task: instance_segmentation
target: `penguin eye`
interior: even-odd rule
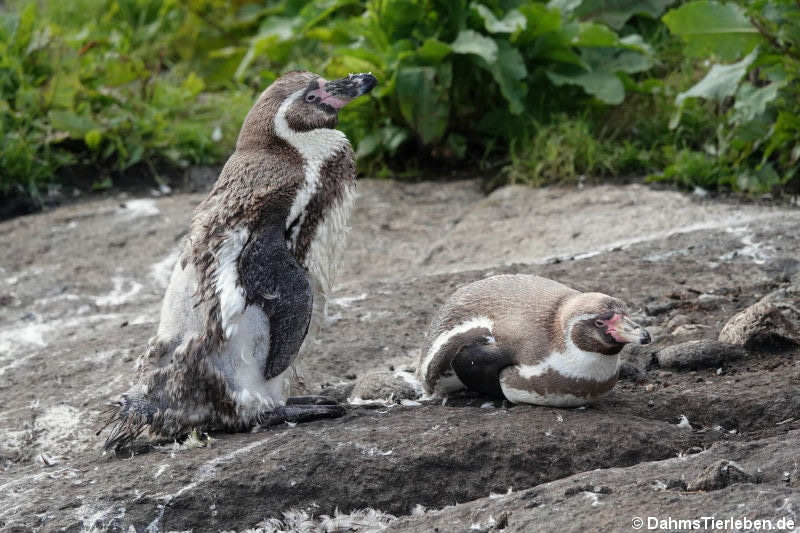
[[[599,320],[595,320],[594,323],[596,327],[601,328],[605,326],[605,321],[601,320],[597,319]]]
[[[311,103],[312,103],[318,100],[320,98],[315,95],[310,93],[305,97],[306,102]]]

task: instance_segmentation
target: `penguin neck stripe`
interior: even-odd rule
[[[578,379],[583,379],[599,381],[605,381],[616,375],[619,361],[619,357],[610,356],[582,350],[576,346],[572,340],[571,335],[574,325],[593,316],[589,314],[584,314],[572,318],[565,329],[565,349],[561,351],[553,351],[542,361],[534,365],[519,365],[519,373],[522,378],[528,379],[544,375],[551,369],[567,377]]]
[[[434,341],[420,367],[420,375],[424,380],[427,375],[431,363],[436,357],[438,353],[447,343],[452,337],[465,333],[473,329],[479,328],[486,329],[493,335],[493,324],[492,320],[484,316],[480,316],[461,323],[439,334]]]
[[[300,154],[304,161],[304,181],[297,193],[292,204],[286,222],[287,229],[295,222],[297,222],[290,236],[290,243],[293,250],[296,245],[299,233],[303,223],[307,205],[319,187],[321,177],[320,171],[324,163],[347,145],[348,141],[345,135],[337,129],[319,128],[308,131],[297,131],[291,128],[286,118],[289,108],[303,95],[304,89],[297,91],[285,99],[278,109],[274,121],[276,134],[287,142]]]

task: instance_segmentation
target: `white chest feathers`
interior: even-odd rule
[[[552,370],[567,378],[578,380],[607,381],[616,375],[619,362],[619,356],[611,356],[580,350],[571,340],[566,342],[566,349],[562,352],[553,352],[542,361],[534,365],[519,364],[519,373],[522,378],[529,379],[542,376]]]

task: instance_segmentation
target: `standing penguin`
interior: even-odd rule
[[[293,364],[308,331],[313,307],[319,307],[330,290],[354,195],[355,179],[354,153],[345,135],[336,129],[339,109],[352,99],[370,91],[378,83],[372,74],[356,74],[330,82],[311,72],[290,72],[279,78],[262,93],[245,119],[234,150],[209,195],[196,208],[189,233],[163,299],[159,328],[139,362],[139,383],[114,406],[108,423],[114,425],[106,441],[106,449],[123,447],[148,427],[153,434],[172,437],[196,428],[245,429],[256,424],[342,415],[342,408],[320,397],[288,398]]]
[[[504,397],[512,402],[554,406],[576,406],[584,404],[613,388],[618,376],[619,353],[626,343],[646,344],[650,342],[650,333],[629,319],[624,303],[617,299],[600,293],[582,293],[554,281],[533,275],[498,275],[469,284],[457,290],[435,315],[421,354],[418,376],[426,393],[438,396],[466,388],[494,397]]]

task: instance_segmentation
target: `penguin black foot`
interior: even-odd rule
[[[337,401],[331,397],[319,395],[306,395],[302,396],[295,396],[287,398],[286,405],[336,405]]]
[[[293,399],[289,398],[286,405],[277,407],[270,411],[263,414],[260,421],[261,426],[270,426],[280,424],[285,422],[294,423],[314,421],[319,419],[336,418],[343,416],[346,413],[344,407],[335,403],[315,404],[317,403],[289,403]],[[328,398],[322,397],[294,397],[303,399],[304,402],[306,398],[323,398],[328,402],[333,401]]]

